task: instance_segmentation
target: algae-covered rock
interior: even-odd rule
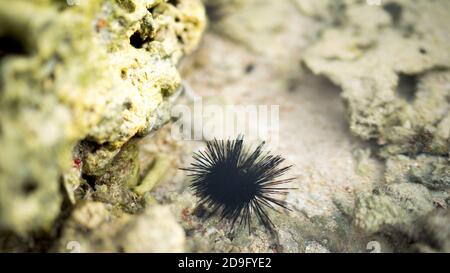
[[[118,243],[122,245],[123,251],[128,252],[184,252],[185,236],[184,231],[176,221],[167,207],[157,206],[151,206],[140,215],[127,224],[118,236]]]
[[[415,230],[413,234],[412,238],[415,242],[412,248],[420,252],[433,253],[437,252],[446,253],[450,253],[450,211],[449,210],[445,211],[439,211],[431,214],[424,217],[419,221]]]
[[[198,43],[205,26],[205,14],[201,2],[197,0],[166,1],[162,0],[102,0],[69,2],[63,1],[14,1],[0,0],[0,143],[3,150],[0,156],[0,228],[24,234],[28,231],[39,229],[49,229],[60,210],[62,198],[60,190],[62,180],[72,202],[76,201],[72,192],[82,184],[81,176],[86,175],[98,177],[107,171],[124,144],[136,135],[141,136],[151,132],[155,124],[163,124],[158,108],[182,85],[176,66],[180,58],[194,49]]]
[[[180,252],[184,251],[185,238],[183,230],[175,220],[167,207],[155,205],[149,207],[139,214],[133,216],[118,212],[113,206],[100,202],[84,202],[77,205],[70,217],[65,223],[62,232],[61,236],[53,247],[53,251],[64,252],[173,252]]]
[[[434,209],[431,195],[425,187],[419,184],[407,183],[399,183],[384,186],[374,190],[372,194],[359,194],[355,201],[354,218],[354,224],[359,228],[367,232],[372,233],[380,231],[383,229],[394,227],[407,227],[420,217],[425,215]]]
[[[64,223],[62,228],[60,237],[53,247],[53,251],[64,252],[82,252],[105,251],[113,251],[116,247],[114,243],[107,237],[114,234],[122,227],[129,218],[127,214],[123,214],[117,215],[112,206],[99,202],[79,202],[75,207],[70,216]],[[97,243],[93,244],[94,240]]]
[[[268,0],[255,0],[233,1],[229,4],[230,1],[216,0],[206,2],[216,3],[214,7],[213,12],[219,13],[213,22],[212,29],[217,32],[255,52],[264,56],[266,61],[270,62],[271,66],[276,67],[281,77],[288,77],[294,74],[297,78],[300,68],[299,64],[301,57],[297,56],[298,52],[302,52],[309,42],[313,41],[318,30],[321,24],[309,16],[300,14],[296,8],[296,4],[290,0],[282,0],[278,1]],[[299,37],[294,40],[293,37]]]
[[[89,22],[82,14],[69,10],[59,13],[56,6],[48,4],[39,4],[28,1],[0,1],[0,35],[2,41],[0,108],[1,125],[2,129],[0,140],[3,151],[0,157],[0,215],[2,228],[11,229],[20,232],[36,228],[49,228],[53,220],[59,212],[61,197],[59,191],[59,179],[62,171],[70,168],[72,149],[76,142],[87,134],[89,130],[99,119],[105,103],[102,90],[103,68],[103,53],[96,54],[91,48],[96,46],[90,40],[93,36]],[[9,51],[10,46],[16,51]],[[91,66],[96,63],[97,67]]]
[[[450,55],[449,18],[450,2],[445,0],[425,1],[391,0],[382,2],[378,5],[370,5],[365,1],[325,1],[313,4],[305,0],[297,0],[297,5],[302,11],[327,21],[316,41],[312,43],[302,55],[303,62],[313,73],[325,76],[341,88],[351,133],[363,139],[374,141],[379,147],[378,154],[386,160],[385,184],[378,187],[371,193],[359,193],[356,198],[353,219],[355,226],[369,233],[384,232],[393,235],[410,232],[418,219],[434,210],[435,206],[446,207],[444,198],[448,197],[449,173],[450,99]]]
[[[448,159],[442,157],[421,155],[414,158],[412,158],[402,155],[391,157],[387,160],[385,178],[387,182],[391,183],[400,182],[408,182],[421,184],[432,190],[444,190],[449,189],[450,185],[449,177],[450,173],[450,165]]]
[[[14,1],[0,0],[0,144],[3,150],[0,156],[0,250],[79,252],[205,252],[327,252],[366,251],[367,241],[359,236],[408,235],[419,251],[448,251],[448,214],[433,213],[436,207],[449,208],[449,180],[450,92],[449,2],[445,0],[427,1],[394,0],[382,1],[380,7],[363,0],[115,0],[66,1],[56,0]],[[197,69],[191,84],[199,94],[219,94],[231,101],[239,96],[243,103],[282,104],[284,146],[293,146],[279,149],[298,167],[298,188],[286,197],[294,210],[279,214],[268,212],[278,227],[271,233],[253,221],[249,233],[245,228],[230,230],[226,222],[206,217],[203,209],[194,210],[197,200],[188,189],[188,180],[181,172],[171,173],[180,165],[180,152],[165,138],[152,137],[153,143],[138,138],[158,131],[170,119],[170,107],[182,88],[177,63],[196,48],[205,26],[205,13],[202,1],[212,21],[204,52],[186,66],[189,71]],[[310,158],[310,149],[319,154],[346,152],[353,140],[347,135],[313,129],[323,126],[341,126],[340,112],[332,112],[334,124],[322,123],[330,107],[338,101],[322,91],[328,87],[301,81],[312,75],[299,78],[301,60],[314,73],[329,78],[341,88],[351,132],[378,145],[354,149],[356,175],[341,175],[341,166],[353,170],[352,161],[341,154],[328,162],[322,157]],[[377,154],[387,161],[384,179],[378,177]],[[310,135],[321,143],[298,137],[294,134]],[[383,251],[390,250],[391,240],[383,242]],[[304,154],[302,158],[292,155],[293,151]],[[210,64],[199,70],[196,64]],[[352,193],[358,193],[353,205]],[[45,235],[33,233],[43,229]],[[376,185],[371,193],[364,192]],[[183,147],[195,144],[183,142]]]
[[[440,155],[448,155],[448,128],[449,90],[450,44],[448,35],[450,19],[447,12],[450,8],[450,2],[444,0],[438,1],[421,1],[393,0],[381,5],[368,5],[364,2],[343,6],[339,18],[339,24],[333,25],[323,31],[319,39],[305,52],[304,62],[314,73],[326,76],[343,89],[342,96],[346,104],[351,132],[365,139],[376,139],[380,145],[386,145],[384,154],[395,154],[402,153],[415,154],[423,152]]]
[[[94,191],[92,193],[92,198],[95,200],[111,204],[124,210],[131,213],[136,211],[141,208],[139,199],[131,189],[138,184],[139,172],[138,144],[136,139],[133,139],[122,146],[121,150],[105,168],[105,171],[97,176],[95,175],[88,175],[84,177],[90,185],[94,187]]]

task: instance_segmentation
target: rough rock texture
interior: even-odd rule
[[[114,207],[100,202],[85,202],[77,206],[72,213],[71,217],[66,221],[63,228],[61,237],[53,248],[54,251],[63,252],[75,251],[80,252],[178,252],[184,251],[185,238],[184,231],[176,221],[167,207],[160,206],[156,205],[150,206],[138,215],[134,216],[114,211]]]
[[[138,141],[134,139],[123,145],[120,151],[106,167],[104,172],[97,176],[84,176],[84,177],[90,185],[94,185],[94,190],[89,189],[84,192],[85,196],[92,194],[92,199],[113,205],[131,213],[136,212],[142,207],[140,203],[139,198],[131,189],[137,185],[139,178],[139,168],[140,168],[138,155],[139,151],[138,146]],[[84,194],[80,190],[80,195]]]
[[[422,184],[431,190],[439,191],[440,190],[444,192],[449,189],[449,177],[450,167],[446,158],[421,155],[418,156],[413,159],[402,155],[392,157],[387,160],[386,169],[386,181],[390,183],[399,182],[409,182]]]
[[[420,252],[429,252],[436,253],[434,252],[450,253],[450,211],[439,211],[431,214],[424,217],[418,222],[412,237],[415,242],[412,248]]]
[[[289,175],[298,177],[292,184],[293,189],[286,198],[294,211],[269,214],[277,225],[275,233],[270,235],[255,219],[252,225],[250,236],[245,228],[231,233],[227,224],[215,218],[205,219],[203,210],[194,211],[196,199],[188,188],[189,181],[180,170],[168,181],[162,184],[152,193],[159,202],[169,204],[186,231],[188,251],[237,252],[241,251],[264,252],[328,252],[366,251],[367,240],[354,233],[352,222],[345,218],[334,203],[335,198],[347,204],[353,204],[354,192],[367,191],[376,183],[381,170],[373,156],[360,165],[353,154],[353,150],[368,148],[349,134],[338,88],[325,80],[315,77],[309,73],[299,79],[301,53],[320,26],[309,28],[309,24],[315,24],[315,20],[301,15],[292,1],[263,1],[245,1],[242,6],[237,6],[235,12],[210,23],[212,27],[198,51],[182,64],[183,76],[197,96],[202,96],[205,104],[224,105],[280,105],[280,131],[272,132],[280,138],[280,144],[271,150],[287,158],[286,164],[295,164]],[[188,166],[193,152],[203,148],[202,142],[183,141],[183,150],[180,167]],[[364,175],[356,173],[357,164]],[[208,134],[215,134],[207,128]]]
[[[205,13],[200,1],[194,0],[167,1],[163,0],[103,0],[69,2],[63,1],[13,1],[1,0],[0,5],[0,117],[1,121],[0,144],[3,150],[0,156],[0,224],[2,230],[12,230],[21,234],[38,229],[49,229],[60,210],[62,198],[61,189],[61,177],[71,201],[75,203],[77,195],[73,193],[81,184],[88,182],[95,187],[96,179],[113,184],[117,182],[110,179],[123,180],[121,175],[113,174],[108,178],[104,176],[112,163],[120,173],[117,163],[120,148],[133,137],[146,135],[163,123],[159,110],[166,100],[180,88],[181,80],[176,67],[180,58],[195,49],[205,26]],[[134,175],[137,171],[135,166],[131,171]]]
[[[226,1],[211,1],[217,3],[214,11],[223,12],[223,6],[227,6],[229,10],[215,21],[212,22],[212,29],[228,38],[241,44],[253,51],[264,56],[269,63],[275,68],[280,75],[287,75],[291,73],[298,73],[299,57],[293,57],[291,52],[300,52],[313,40],[314,36],[321,25],[317,23],[314,19],[308,16],[299,16],[295,4],[288,0],[277,1],[267,0],[252,0],[248,1],[233,1],[234,5],[228,5]]]
[[[390,184],[380,189],[376,189],[372,194],[367,194],[358,196],[355,203],[354,222],[356,226],[367,232],[374,232],[384,228],[401,225],[406,228],[410,227],[413,222],[421,216],[425,215],[434,209],[431,195],[425,187],[421,185],[409,183],[400,183],[398,184]]]
[[[399,246],[392,238],[411,231],[417,220],[439,207],[447,208],[448,191],[449,111],[449,30],[448,1],[383,1],[381,6],[369,5],[367,1],[351,0],[310,1],[304,0],[282,1],[255,0],[228,6],[229,1],[213,1],[220,14],[212,23],[213,30],[234,42],[265,58],[265,64],[282,73],[270,83],[276,85],[298,72],[293,64],[302,61],[313,73],[324,76],[341,88],[350,130],[355,135],[374,144],[371,148],[355,149],[356,171],[361,177],[343,176],[350,180],[372,179],[373,184],[356,187],[360,181],[354,181],[347,189],[356,195],[356,200],[349,202],[339,190],[341,185],[347,182],[326,175],[336,166],[331,165],[321,168],[320,164],[332,163],[323,158],[321,163],[313,164],[311,178],[302,175],[300,190],[289,195],[288,199],[303,216],[293,212],[289,217],[275,216],[280,224],[276,240],[260,236],[271,243],[258,244],[258,251],[271,251],[270,245],[276,245],[275,250],[288,251],[305,251],[319,249],[318,245],[337,251],[351,251],[359,248],[351,226],[355,226],[363,241],[376,235],[376,240],[382,243],[382,251],[405,249],[406,242]],[[226,91],[227,97],[239,92],[233,89],[249,89],[239,101],[251,101],[248,96],[261,103],[267,100],[251,92],[266,92],[272,104],[278,102],[286,108],[291,104],[282,101],[284,86],[279,84],[279,93],[270,96],[271,85],[251,81],[252,75],[266,72],[264,65],[244,56],[242,61],[232,57],[222,62],[214,59],[213,53],[201,57],[210,61],[194,63],[200,67],[216,63],[217,69],[207,69],[211,73],[227,69],[227,77],[218,75],[206,81],[194,72],[193,81]],[[298,118],[299,125],[291,138],[286,132],[281,133],[283,141],[290,149],[284,153],[298,165],[303,164],[293,152],[305,138],[302,133],[313,135],[320,139],[320,133],[308,125],[307,119]],[[220,246],[215,247],[200,243],[193,248],[229,251],[246,244],[239,237],[228,242],[219,235],[214,239]],[[386,162],[386,169],[379,181],[374,180],[374,156],[381,156]],[[195,227],[199,220],[193,218],[193,226],[185,228],[192,232],[193,242],[203,241],[196,231],[206,232],[213,224],[201,222],[206,226]],[[327,183],[332,184],[334,204],[349,218],[350,224],[328,202]],[[299,152],[307,154],[308,148],[314,147],[316,154],[325,154],[334,148],[320,149],[327,143],[324,139],[322,146],[306,145]],[[297,92],[307,93],[308,86],[305,82],[287,81],[288,90],[296,90],[296,84],[301,86]],[[250,69],[242,72],[241,63],[251,62]],[[292,107],[302,108],[309,97],[305,96],[302,101]],[[295,121],[285,121],[284,131],[288,131]],[[207,41],[219,49],[226,46],[218,42]],[[321,233],[341,233],[339,238]],[[301,15],[292,13],[293,6],[297,8]],[[309,169],[299,167],[303,175]],[[327,87],[320,85],[311,85],[318,89]],[[196,90],[202,90],[203,86],[196,84]],[[190,214],[188,208],[181,215]],[[294,22],[287,26],[283,21]],[[354,249],[345,243],[352,242]],[[321,106],[325,109],[327,104],[322,102]],[[335,170],[335,176],[343,172]],[[178,205],[190,203],[180,201]]]
[[[449,94],[448,83],[450,73],[445,69],[450,67],[449,18],[447,12],[450,8],[450,2],[445,1],[390,1],[381,6],[370,6],[365,3],[355,4],[346,7],[339,18],[339,25],[327,28],[316,43],[308,49],[304,56],[305,63],[315,73],[327,76],[343,89],[342,96],[346,104],[349,117],[350,127],[353,133],[365,139],[376,139],[380,145],[386,145],[385,153],[409,153],[416,154],[422,152],[440,155],[448,155],[448,139],[450,127],[448,126]]]
[[[368,233],[386,232],[395,237],[396,232],[409,232],[416,220],[438,207],[448,208],[447,202],[449,185],[450,89],[450,30],[449,1],[415,1],[397,0],[383,1],[381,5],[370,5],[365,1],[337,1],[338,5],[323,2],[328,12],[317,14],[315,5],[309,5],[307,1],[298,0],[300,9],[322,17],[329,17],[330,12],[340,5],[339,11],[333,15],[329,26],[324,27],[317,41],[312,44],[303,55],[303,61],[313,73],[325,76],[342,88],[342,97],[345,103],[350,129],[354,135],[367,140],[375,140],[379,147],[378,154],[386,160],[386,170],[383,185],[375,188],[372,194],[362,193],[356,199],[353,214],[355,225]]]
[[[199,51],[185,61],[181,69],[187,94],[202,96],[211,104],[280,105],[280,145],[273,151],[284,156],[293,167],[291,174],[298,177],[286,198],[293,211],[269,214],[278,226],[272,235],[254,221],[249,235],[246,229],[229,232],[229,226],[215,218],[206,219],[204,209],[194,211],[196,200],[189,190],[189,181],[179,168],[189,164],[193,152],[203,147],[201,142],[173,140],[170,136],[170,127],[162,127],[169,118],[169,110],[180,88],[181,79],[176,66],[180,59],[195,48],[205,25],[205,16],[200,0],[93,0],[70,6],[59,0],[14,1],[0,0],[0,143],[3,150],[0,156],[0,251],[98,251],[155,252],[165,251],[220,252],[289,252],[448,251],[449,201],[449,99],[450,65],[448,0],[426,1],[390,0],[377,7],[361,0],[203,0],[212,23]],[[47,233],[34,233],[45,228]]]

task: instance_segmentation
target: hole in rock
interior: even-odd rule
[[[397,92],[399,96],[409,102],[411,102],[414,100],[417,87],[417,76],[413,75],[408,75],[402,74],[400,75],[399,76],[399,80],[397,88]]]

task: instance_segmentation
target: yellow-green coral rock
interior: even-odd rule
[[[141,213],[131,217],[127,214],[119,214],[115,213],[112,207],[100,202],[87,202],[77,205],[77,206],[69,219],[65,222],[61,236],[54,246],[54,250],[60,252],[147,252],[181,252],[185,250],[185,235],[183,230],[167,207],[158,205],[150,206]]]
[[[344,6],[338,24],[330,26],[323,31],[318,41],[305,52],[304,62],[314,73],[325,75],[335,83],[342,87],[351,129],[353,133],[365,139],[377,139],[379,144],[386,145],[385,153],[390,154],[404,153],[415,154],[422,152],[441,155],[448,154],[448,145],[443,133],[437,133],[448,115],[449,102],[448,98],[449,90],[450,47],[449,32],[450,19],[448,13],[450,2],[445,0],[412,2],[407,0],[393,0],[381,5],[368,5],[363,1]],[[419,148],[414,143],[419,143]]]
[[[396,227],[397,228],[408,228],[418,218],[425,215],[434,209],[430,192],[422,185],[410,183],[396,183],[398,184],[387,185],[374,190],[373,194],[359,194],[355,201],[354,222],[355,225],[366,232],[373,233],[388,228]]]
[[[165,1],[161,0],[28,1],[22,0],[14,1],[0,0],[0,144],[3,150],[0,156],[0,228],[22,233],[38,229],[49,229],[60,210],[62,197],[60,190],[62,180],[67,191],[76,190],[83,168],[94,174],[101,172],[113,159],[123,145],[136,135],[145,135],[162,122],[156,114],[160,105],[181,86],[181,80],[176,67],[182,56],[192,51],[198,44],[206,23],[204,10],[200,0]],[[85,149],[78,144],[81,140],[98,148],[93,150]]]

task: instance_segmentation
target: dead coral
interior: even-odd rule
[[[60,212],[63,196],[60,190],[62,181],[72,203],[83,197],[76,193],[85,178],[95,188],[106,184],[114,185],[105,190],[108,202],[115,203],[113,192],[124,192],[130,181],[124,181],[124,163],[117,162],[122,146],[136,135],[143,136],[157,129],[167,121],[167,115],[158,114],[160,107],[181,86],[181,79],[176,67],[181,57],[190,52],[197,46],[206,24],[204,8],[199,0],[181,0],[176,2],[139,0],[107,1],[102,0],[82,1],[76,5],[68,5],[63,1],[12,1],[0,0],[0,40],[4,42],[0,49],[0,122],[1,126],[0,141],[3,151],[0,157],[0,228],[24,234],[39,229],[49,230]],[[131,172],[137,173],[135,165]]]

